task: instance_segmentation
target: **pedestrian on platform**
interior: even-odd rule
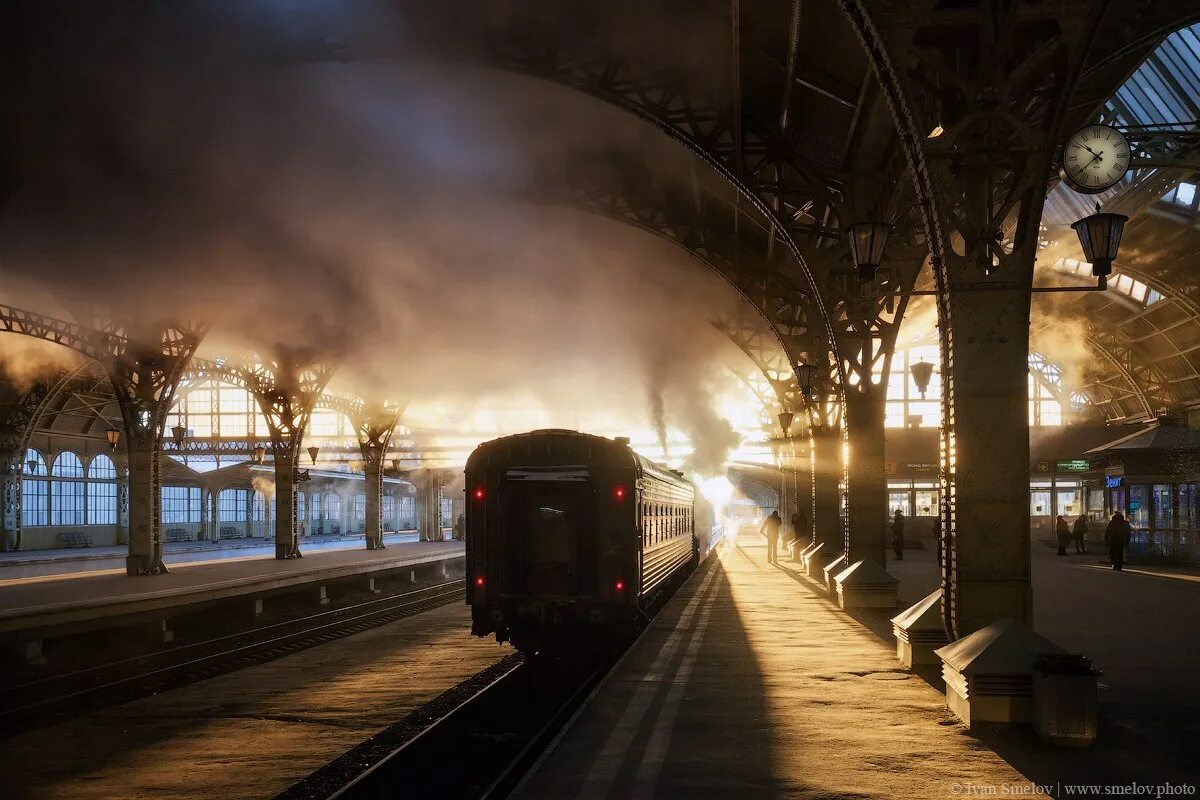
[[[1105,537],[1105,543],[1108,549],[1109,556],[1115,571],[1123,571],[1124,556],[1130,540],[1131,530],[1129,523],[1120,512],[1116,512],[1112,517],[1106,528]]]
[[[452,536],[455,541],[462,541],[465,537],[465,517],[463,514],[459,514],[454,523]]]
[[[778,542],[782,525],[782,519],[778,510],[774,510],[763,522],[760,528],[760,532],[766,536],[767,542],[767,559],[768,563],[776,563],[777,559],[777,554]]]
[[[1086,515],[1081,514],[1074,523],[1072,529],[1072,534],[1074,541],[1076,554],[1087,554],[1086,540],[1089,526]]]
[[[1071,531],[1069,526],[1064,517],[1060,515],[1056,517],[1056,526],[1057,556],[1067,556],[1067,547],[1071,540]]]
[[[892,522],[892,543],[895,556],[897,560],[903,560],[904,534],[905,521],[900,509],[896,508]]]

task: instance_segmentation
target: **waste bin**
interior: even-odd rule
[[[1033,669],[1033,715],[1035,728],[1041,737],[1053,743],[1072,746],[1088,746],[1095,740],[1097,733],[1098,704],[1097,681],[1100,672],[1094,668],[1090,659],[1081,655],[1069,654],[1039,654]]]

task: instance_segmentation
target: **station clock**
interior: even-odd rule
[[[1063,147],[1062,156],[1062,175],[1070,187],[1079,193],[1094,194],[1102,192],[1116,185],[1125,175],[1131,165],[1131,149],[1128,141],[1122,133],[1114,127],[1096,124],[1083,127],[1071,135]]]

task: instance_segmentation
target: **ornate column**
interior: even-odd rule
[[[163,428],[181,376],[206,329],[203,325],[172,324],[156,326],[137,325],[127,321],[121,324],[111,323],[98,324],[92,336],[95,349],[112,383],[122,418],[128,471],[129,532],[127,570],[128,575],[159,574],[167,571],[162,559],[161,516],[161,472],[160,457]]]
[[[20,529],[21,489],[20,465],[17,455],[12,451],[0,452],[0,482],[2,513],[0,517],[0,551],[7,552],[20,549]]]
[[[841,521],[840,496],[839,483],[842,477],[841,430],[825,426],[812,426],[810,430],[810,470],[812,478],[812,504],[813,512],[811,516],[813,542],[821,544],[829,557],[840,555],[844,545]]]
[[[849,388],[846,393],[846,420],[849,442],[848,456],[850,461],[848,492],[851,511],[851,526],[847,533],[845,552],[850,563],[865,559],[875,561],[882,565],[887,563],[887,493],[884,469],[884,408],[882,388],[868,384],[865,390],[861,386]]]
[[[385,455],[399,418],[399,410],[378,404],[369,407],[354,421],[364,465],[366,505],[365,514],[365,541],[367,549],[383,549],[382,502],[383,470]]]
[[[336,367],[332,361],[321,359],[306,351],[279,346],[270,358],[258,358],[256,363],[238,369],[248,388],[255,397],[266,421],[271,441],[275,486],[275,558],[282,559],[302,557],[299,547],[297,521],[297,502],[295,485],[302,442],[313,409]]]

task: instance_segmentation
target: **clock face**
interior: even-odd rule
[[[1063,149],[1062,164],[1063,173],[1070,185],[1077,191],[1085,193],[1098,193],[1110,188],[1120,181],[1130,167],[1131,153],[1129,143],[1120,131],[1106,125],[1091,125],[1077,130],[1067,141]]]

